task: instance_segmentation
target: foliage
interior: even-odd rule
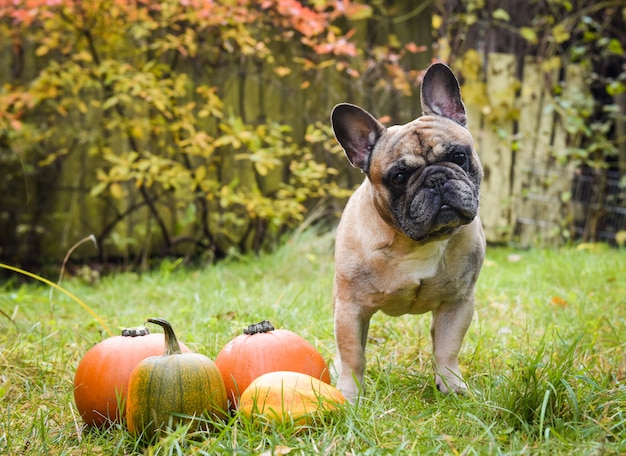
[[[620,244],[626,222],[622,209],[626,196],[626,11],[622,1],[585,2],[581,0],[533,1],[528,2],[479,0],[439,0],[436,22],[440,24],[439,52],[462,74],[464,98],[469,105],[481,109],[481,121],[510,155],[505,158],[511,162],[510,169],[499,169],[500,174],[511,172],[509,207],[499,209],[513,214],[506,229],[513,234],[526,231],[520,219],[553,227],[548,237],[562,241],[603,239]],[[488,171],[498,167],[499,157],[483,163]],[[532,202],[535,196],[543,199],[545,203]],[[546,213],[559,213],[558,221]]]
[[[147,449],[120,425],[87,432],[74,407],[72,379],[77,365],[88,349],[107,336],[100,325],[77,304],[58,292],[51,301],[47,288],[32,285],[6,286],[0,289],[0,359],[3,369],[0,379],[0,452],[4,454],[227,454],[258,455],[284,452],[294,455],[323,454],[512,454],[561,455],[586,453],[623,454],[626,449],[626,372],[625,367],[626,307],[621,305],[626,288],[620,274],[626,267],[625,252],[602,245],[587,245],[585,249],[520,250],[491,248],[477,287],[476,314],[461,351],[461,364],[472,393],[466,396],[443,396],[434,387],[429,329],[430,319],[428,315],[393,318],[377,313],[370,328],[365,396],[357,406],[345,406],[338,413],[303,428],[286,423],[268,427],[235,413],[210,432],[194,433],[183,425]],[[251,322],[265,318],[306,338],[329,361],[334,353],[331,300],[332,280],[332,235],[317,236],[310,231],[287,242],[273,253],[226,260],[210,268],[189,269],[170,259],[143,275],[131,272],[106,276],[93,285],[75,278],[62,284],[89,304],[114,328],[139,325],[155,314],[170,316],[171,322],[185,328],[176,334],[189,348],[212,358]]]
[[[518,53],[521,65],[524,56],[532,57],[541,63],[541,68],[546,74],[546,83],[553,97],[552,107],[561,125],[570,135],[567,149],[552,151],[559,160],[588,165],[597,168],[605,168],[618,159],[620,147],[625,150],[626,140],[615,136],[614,130],[616,123],[626,121],[624,107],[619,106],[618,95],[626,93],[626,72],[622,66],[626,63],[625,36],[626,11],[619,0],[591,3],[581,1],[561,0],[548,2],[534,1],[527,5],[519,2],[492,2],[481,0],[448,1],[442,0],[439,8],[455,6],[455,11],[447,18],[448,36],[474,37],[478,28],[503,35],[501,43],[494,43],[494,47],[509,45],[507,51]],[[567,89],[563,84],[564,76],[554,78],[547,76],[560,67],[564,73],[572,64],[583,68],[586,85],[592,90],[565,96]],[[463,59],[463,71],[468,58],[475,63],[475,48],[468,49],[466,44],[453,39],[450,43],[450,60]],[[475,65],[470,65],[470,76],[476,73]],[[480,97],[480,93],[470,93],[470,97]],[[489,39],[489,35],[483,35],[480,40]],[[622,163],[622,169],[626,169],[626,163]]]
[[[364,4],[323,0],[306,5],[295,0],[239,1],[152,1],[102,0],[90,2],[30,0],[0,2],[0,36],[8,69],[0,95],[0,161],[13,169],[5,188],[29,186],[10,203],[24,214],[12,223],[40,242],[29,254],[31,260],[49,245],[70,242],[61,236],[77,228],[92,228],[102,248],[101,257],[149,255],[152,244],[163,245],[166,252],[200,253],[219,258],[232,250],[258,250],[303,221],[308,210],[321,200],[345,197],[333,165],[340,160],[340,149],[329,141],[333,134],[320,122],[319,111],[301,127],[291,113],[300,108],[292,98],[314,99],[329,77],[350,85],[389,80],[376,89],[387,94],[394,91],[409,96],[417,81],[415,68],[408,70],[402,57],[424,51],[413,42],[400,49],[387,42],[365,52],[358,49],[353,36],[364,21],[374,16],[374,8]],[[30,196],[36,209],[20,208]],[[46,213],[62,227],[51,229]],[[325,119],[330,106],[323,106]]]

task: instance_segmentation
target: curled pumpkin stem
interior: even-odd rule
[[[162,327],[164,331],[165,347],[164,356],[179,354],[182,354],[178,341],[170,323],[166,320],[162,318],[148,318],[147,321],[158,325]]]
[[[259,333],[264,333],[275,330],[275,328],[269,320],[264,320],[258,323],[250,325],[244,330],[244,334],[251,335]]]

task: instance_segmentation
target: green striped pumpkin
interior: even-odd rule
[[[147,321],[163,327],[165,335],[165,348],[163,356],[148,357],[136,366],[130,375],[126,407],[127,429],[133,434],[149,439],[160,432],[175,428],[178,424],[192,421],[192,430],[197,430],[205,421],[201,417],[224,418],[228,406],[224,383],[220,371],[209,357],[196,353],[182,353],[170,323],[160,318],[152,318]]]

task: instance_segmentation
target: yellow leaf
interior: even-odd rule
[[[46,55],[49,51],[49,47],[46,45],[41,45],[36,49],[35,54],[40,57]]]
[[[511,18],[507,11],[502,8],[499,8],[494,11],[493,10],[492,16],[494,19],[498,19],[507,22],[509,22]]]
[[[558,24],[553,27],[552,32],[553,35],[556,42],[560,44],[570,39],[570,34],[568,30],[567,31],[563,24]]]
[[[124,195],[123,189],[121,185],[118,183],[112,183],[110,186],[110,191],[112,196],[117,199],[121,199]]]
[[[195,180],[196,182],[200,182],[204,180],[207,174],[207,171],[205,165],[201,165],[196,168],[195,173]]]
[[[390,46],[394,48],[398,48],[402,47],[402,44],[397,35],[393,34],[389,34],[388,38],[388,42]]]
[[[626,245],[626,230],[619,230],[615,235],[615,240],[618,245],[622,247]]]
[[[441,15],[433,14],[432,17],[431,21],[432,27],[434,30],[438,30],[441,28],[443,21],[442,17]]]
[[[274,71],[278,76],[283,77],[289,75],[292,71],[290,68],[282,66],[277,66],[279,67],[274,68]]]
[[[482,82],[480,74],[482,70],[482,55],[477,51],[473,49],[470,49],[463,55],[461,65],[462,70],[464,79],[467,80],[475,81],[478,83]]]
[[[255,164],[255,168],[257,172],[260,176],[266,176],[268,173],[268,167],[264,164],[258,162],[256,163]]]
[[[607,249],[608,245],[603,243],[593,242],[589,242],[585,243],[582,243],[577,246],[577,250],[581,250],[588,251],[595,253],[597,253]]]
[[[559,70],[561,66],[561,59],[557,56],[558,57],[547,58],[541,61],[541,70],[544,72],[548,73]]]
[[[524,27],[520,28],[520,33],[525,40],[532,44],[537,44],[538,40],[537,35],[534,29],[529,27]]]
[[[278,445],[272,450],[268,450],[264,452],[259,454],[259,456],[278,456],[287,454],[291,452],[292,448],[286,446]]]
[[[90,53],[85,50],[74,53],[71,58],[76,61],[92,62],[93,61],[93,57]]]

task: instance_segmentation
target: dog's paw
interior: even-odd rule
[[[361,389],[360,389],[355,381],[351,378],[347,380],[343,380],[340,378],[336,385],[337,389],[341,392],[349,403],[354,405],[357,401],[361,393]]]
[[[437,375],[436,378],[436,383],[437,389],[441,392],[445,394],[454,393],[464,395],[468,394],[468,389],[466,384],[461,378],[457,377],[453,377],[445,378],[441,376]]]

